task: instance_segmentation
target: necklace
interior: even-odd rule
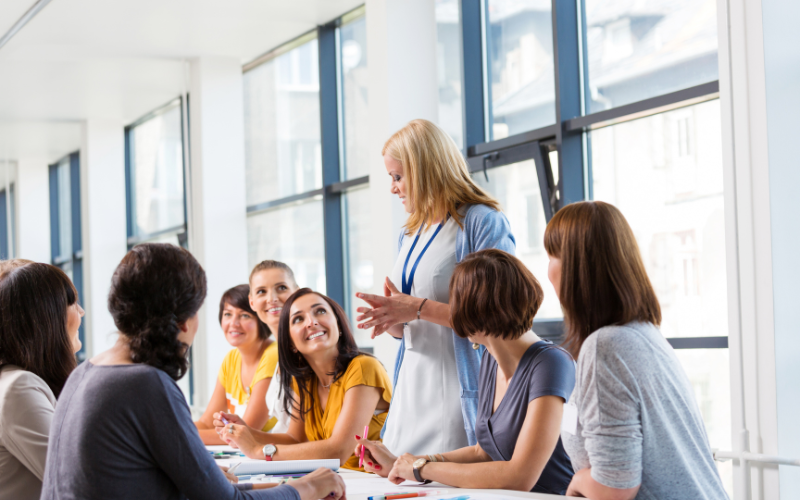
[[[322,388],[326,389],[330,389],[331,386],[333,382],[331,382],[331,384],[326,385],[322,383],[321,379],[320,381],[319,381]]]

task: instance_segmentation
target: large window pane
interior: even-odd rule
[[[487,56],[490,78],[491,123],[489,133],[492,141],[555,123],[555,94],[551,2],[547,0],[488,0],[489,19]]]
[[[459,0],[436,0],[437,46],[437,75],[439,94],[439,124],[453,139],[459,147],[463,149],[462,73],[461,64],[462,51],[461,38],[461,26],[459,20]]]
[[[318,42],[313,39],[245,73],[243,77],[244,91],[245,151],[247,186],[247,205],[250,206],[320,188],[322,184],[320,130]]]
[[[589,95],[586,99],[588,112],[595,112],[671,92],[718,79],[716,0],[644,0],[635,2],[628,0],[585,0],[587,38]]]
[[[488,183],[482,173],[474,174],[475,181],[498,200],[509,222],[516,241],[516,256],[525,263],[540,283],[544,291],[544,301],[536,316],[536,319],[559,318],[563,315],[554,289],[547,276],[548,258],[544,248],[543,239],[546,224],[535,164],[532,159],[518,163],[488,170]]]
[[[59,162],[56,168],[57,183],[58,195],[57,193],[58,205],[58,230],[59,240],[58,244],[59,252],[58,256],[62,259],[72,259],[73,252],[72,233],[72,211],[71,188],[71,180],[70,157],[68,156]]]
[[[356,308],[366,304],[362,301],[354,298],[354,294],[358,292],[372,293],[373,277],[372,244],[370,236],[370,191],[367,187],[348,191],[343,197],[344,219],[346,223],[345,233],[346,267],[347,274],[345,278],[347,282],[346,293],[351,324],[355,326]],[[369,331],[354,329],[353,333],[359,346],[373,346]]]
[[[622,211],[633,229],[649,275],[661,304],[663,317],[662,332],[668,337],[727,336],[727,294],[720,114],[718,99],[705,103],[597,130],[591,133],[594,198],[612,203]]]
[[[341,75],[342,109],[343,119],[342,142],[344,149],[343,154],[342,177],[347,180],[369,175],[369,157],[368,140],[369,136],[368,107],[368,86],[366,28],[366,20],[363,16],[340,26],[339,31],[339,57]]]
[[[322,293],[326,291],[323,219],[323,207],[321,197],[316,197],[308,201],[263,212],[248,217],[248,247],[249,267],[253,268],[260,261],[269,259],[284,262],[292,268],[299,286],[311,288]]]
[[[731,415],[729,357],[729,349],[679,349],[674,351],[685,371],[694,390],[694,395],[702,415],[706,428],[711,448],[727,450],[732,449],[731,436]],[[732,469],[730,461],[717,463],[724,485],[732,499]]]
[[[184,225],[184,199],[183,154],[181,128],[181,104],[176,104],[152,118],[134,127],[129,131],[131,180],[130,192],[132,197],[133,236],[141,236]]]

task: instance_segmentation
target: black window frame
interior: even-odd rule
[[[83,267],[82,232],[81,204],[80,167],[80,152],[74,152],[49,166],[50,235],[51,239],[51,264],[62,269],[69,263],[72,268],[72,280],[79,297],[79,301],[83,299],[84,284]],[[58,167],[66,158],[69,162],[70,176],[70,201],[72,244],[71,254],[67,255],[61,255],[60,242],[61,229],[60,224],[60,197],[58,175]],[[79,336],[82,346],[76,355],[79,362],[85,361],[87,354],[87,344],[85,336],[85,326],[83,321],[79,328]]]
[[[188,249],[188,227],[186,158],[188,153],[186,150],[187,142],[182,140],[181,170],[183,189],[183,210],[184,220],[183,224],[164,229],[151,233],[139,235],[134,235],[134,216],[135,204],[133,186],[133,178],[132,133],[136,127],[176,107],[180,109],[181,119],[181,138],[186,137],[188,131],[185,119],[188,115],[188,94],[185,100],[182,94],[138,119],[124,128],[125,146],[125,166],[127,246],[129,250],[137,244],[149,241],[167,235],[176,234],[180,246]]]
[[[365,15],[365,6],[360,6],[268,52],[242,67],[245,72],[273,59],[295,45],[297,41],[305,39],[314,32],[318,45],[321,156],[323,187],[285,197],[247,206],[248,216],[310,200],[321,196],[323,205],[324,253],[327,295],[349,311],[349,299],[347,292],[347,262],[344,211],[343,207],[344,197],[348,190],[369,184],[369,175],[347,180],[343,179],[342,164],[341,119],[344,112],[340,94],[342,85],[339,72],[338,31],[343,24]]]
[[[488,49],[486,37],[489,27],[488,0],[460,0],[460,14],[462,34],[463,65],[464,149],[470,171],[475,175],[485,175],[487,170],[526,160],[534,160],[547,223],[557,210],[569,203],[593,199],[590,132],[595,129],[693,105],[719,97],[719,80],[713,81],[586,115],[584,97],[589,95],[587,49],[583,28],[586,24],[584,0],[551,0],[551,15],[553,43],[556,124],[491,141],[487,140],[489,104],[487,100],[490,78],[486,56]],[[728,337],[666,338],[675,349],[728,348]],[[549,339],[559,342],[563,337],[563,320],[542,320],[534,322],[538,333]],[[553,148],[557,151],[558,165],[551,165],[548,152]],[[558,183],[554,182],[556,168]]]

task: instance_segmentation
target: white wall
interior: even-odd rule
[[[761,0],[763,29],[766,90],[766,107],[769,159],[769,170],[774,318],[778,451],[781,456],[800,459],[800,392],[797,387],[800,380],[800,313],[799,302],[800,264],[797,253],[800,248],[800,212],[797,201],[797,194],[800,187],[800,162],[797,150],[797,119],[800,114],[800,45],[796,30],[797,21],[800,17],[800,1]],[[780,466],[780,494],[783,499],[800,498],[800,467]]]
[[[248,281],[244,146],[243,88],[241,63],[237,58],[205,57],[191,62],[190,107],[191,161],[189,186],[189,248],[207,272],[208,294],[201,312],[200,330],[194,344],[195,390],[195,405],[205,407],[215,385],[219,367],[230,348],[219,328],[218,305],[220,297],[229,288]]]
[[[40,262],[51,263],[50,237],[49,168],[47,158],[43,157],[19,158],[17,165],[17,227],[18,257]]]
[[[372,218],[371,236],[373,243],[374,287],[373,293],[383,293],[383,279],[391,274],[398,253],[397,244],[400,230],[407,216],[397,197],[389,192],[390,183],[380,152],[386,140],[410,120],[422,118],[438,122],[438,90],[436,64],[435,0],[366,0],[367,54],[369,63],[370,177],[370,190]],[[387,334],[376,339],[375,354],[392,374],[398,342]]]
[[[116,342],[116,328],[107,307],[107,298],[113,273],[127,250],[126,209],[124,159],[124,126],[120,121],[103,119],[89,119],[83,125],[82,146],[80,152],[80,170],[84,284],[84,305],[88,358],[109,348]]]

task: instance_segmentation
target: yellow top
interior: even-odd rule
[[[278,355],[277,342],[272,342],[263,353],[249,387],[243,388],[241,377],[241,368],[242,364],[241,355],[238,349],[233,349],[226,355],[219,372],[218,378],[226,393],[227,411],[243,417],[245,413],[251,392],[257,383],[274,375],[278,361]],[[270,418],[261,430],[266,432],[273,428],[277,422],[277,418]]]
[[[343,405],[345,394],[350,388],[361,385],[379,388],[382,392],[382,397],[387,403],[391,403],[391,382],[385,368],[376,358],[362,354],[354,358],[343,375],[331,385],[325,411],[321,411],[317,388],[318,379],[313,376],[311,391],[313,402],[311,410],[305,417],[305,432],[309,441],[317,441],[331,438],[337,420]],[[372,416],[369,426],[368,440],[381,441],[380,432],[387,417],[388,409]],[[342,467],[348,469],[364,471],[358,465],[358,457],[352,455]],[[293,383],[295,393],[299,393],[296,380]]]

